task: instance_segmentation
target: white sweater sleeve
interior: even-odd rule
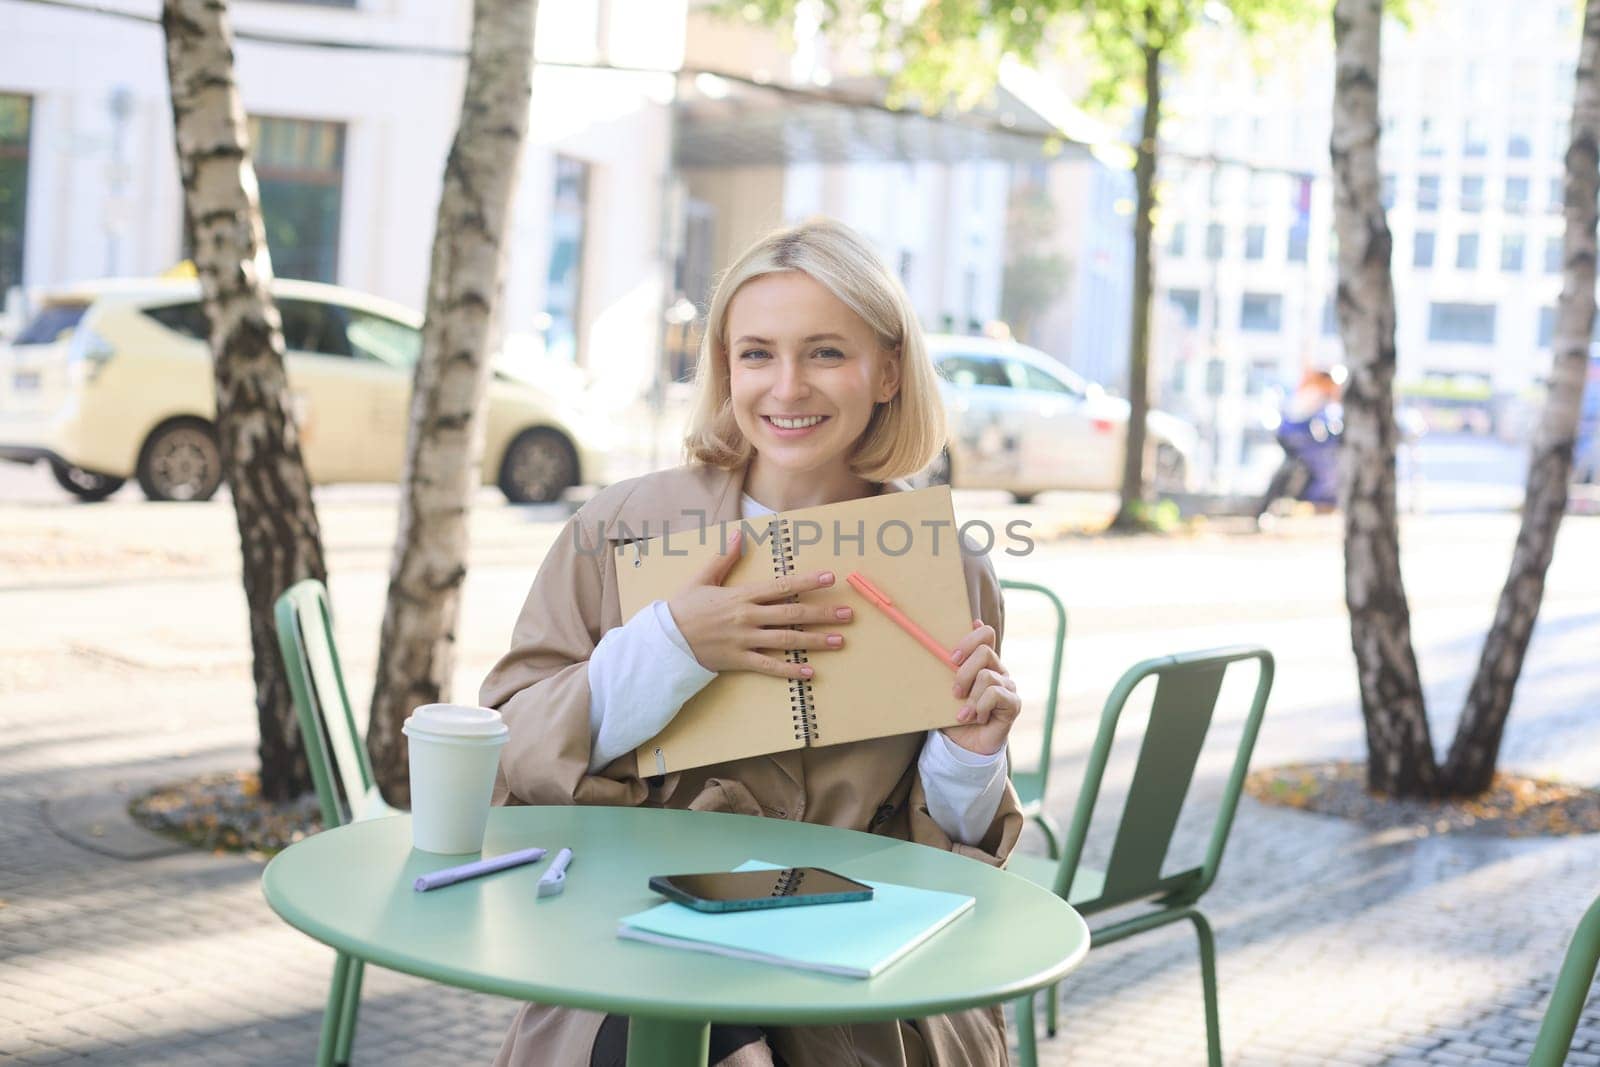
[[[919,772],[923,782],[930,816],[957,843],[972,845],[980,842],[988,830],[1003,797],[1007,771],[1005,748],[988,756],[966,750],[948,740],[940,730],[930,730],[927,735],[919,760]]]
[[[669,723],[683,705],[717,675],[699,664],[674,621],[665,601],[659,600],[638,611],[628,622],[605,633],[588,660],[591,741],[590,774],[655,736]]]

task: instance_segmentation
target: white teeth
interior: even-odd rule
[[[798,429],[813,426],[823,421],[823,416],[812,416],[800,418],[784,418],[769,416],[769,421],[780,428],[789,429]]]

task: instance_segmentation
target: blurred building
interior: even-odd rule
[[[1090,377],[1116,383],[1124,373],[1127,323],[1127,175],[1110,173],[1063,132],[1059,103],[1010,70],[991,99],[971,113],[931,117],[886,106],[886,84],[849,45],[830,44],[813,17],[783,33],[713,15],[702,0],[568,0],[540,5],[530,138],[517,193],[501,327],[510,357],[536,360],[553,376],[598,384],[597,397],[618,410],[662,398],[663,382],[685,378],[716,274],[765,230],[823,213],[864,231],[906,285],[926,329],[977,334],[1007,316],[1006,277],[1035,281],[1027,249],[1071,262],[1031,310],[1033,339]],[[235,0],[236,62],[276,273],[334,283],[423,307],[442,171],[458,113],[471,11],[465,0]],[[184,259],[187,250],[156,1],[0,0],[7,35],[0,39],[0,290],[37,290],[99,277],[157,275]],[[1055,213],[1039,233],[1008,226],[1019,194],[1049,184]]]
[[[1563,170],[1578,42],[1576,9],[1564,0],[1532,0],[1513,6],[1493,0],[1464,0],[1419,11],[1413,28],[1386,23],[1381,91],[1383,192],[1394,242],[1399,392],[1403,399],[1427,408],[1440,428],[1486,429],[1546,371],[1555,300],[1560,288]],[[1298,47],[1281,43],[1259,67],[1240,61],[1246,49],[1225,27],[1206,27],[1186,69],[1169,88],[1158,271],[1158,399],[1209,425],[1225,481],[1262,436],[1260,417],[1307,367],[1342,360],[1332,302],[1335,274],[1328,154],[1333,66],[1330,35],[1319,24]]]
[[[427,0],[237,0],[231,6],[239,84],[247,113],[274,267],[278,275],[338,283],[422,308],[444,162],[458,117],[471,5]],[[684,0],[567,0],[540,6],[530,136],[517,196],[502,324],[512,351],[548,355],[612,378],[649,378],[659,334],[666,270],[661,192],[669,172],[673,73],[683,62]],[[162,37],[155,0],[122,0],[75,12],[69,5],[0,0],[0,237],[0,294],[18,285],[34,289],[106,276],[159,274],[184,258],[186,250]]]
[[[885,81],[865,74],[866,58],[830,43],[816,22],[802,17],[787,35],[752,23],[730,22],[702,9],[691,11],[675,151],[686,228],[680,294],[703,311],[716,273],[766,230],[819,214],[838,218],[865,234],[905,285],[926,329],[974,334],[999,317],[1012,158],[1038,158],[1042,141],[1052,131],[1038,115],[1003,90],[995,104],[957,122],[892,111],[884,105]]]
[[[1102,130],[1089,128],[1048,78],[1007,63],[991,98],[968,113],[929,117],[884,107],[886,81],[870,75],[870,57],[848,41],[826,37],[804,9],[789,35],[691,10],[685,69],[695,73],[681,84],[675,155],[686,215],[681,294],[703,310],[716,265],[727,265],[749,241],[773,226],[821,213],[841,218],[867,235],[904,282],[925,329],[952,333],[1010,332],[1096,380],[1115,386],[1125,383],[1131,259],[1131,174],[1096,160],[1085,148]],[[669,354],[676,376],[685,373],[693,356],[686,348]]]

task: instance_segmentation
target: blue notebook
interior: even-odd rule
[[[798,906],[724,913],[704,913],[672,901],[621,919],[617,935],[629,939],[851,977],[873,977],[974,906],[971,896],[868,881],[875,891],[871,901]],[[749,861],[737,870],[775,869],[780,865]]]

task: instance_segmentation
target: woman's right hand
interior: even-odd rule
[[[853,620],[853,611],[848,605],[786,602],[790,598],[833,585],[835,579],[831,571],[791,576],[726,588],[723,584],[740,556],[741,531],[735,531],[726,551],[714,557],[685,588],[667,601],[668,609],[700,665],[710,671],[742,670],[791,679],[813,677],[812,665],[792,662],[782,653],[790,650],[823,651],[842,647],[844,637],[836,632],[813,632],[791,629],[796,626],[841,626]]]

